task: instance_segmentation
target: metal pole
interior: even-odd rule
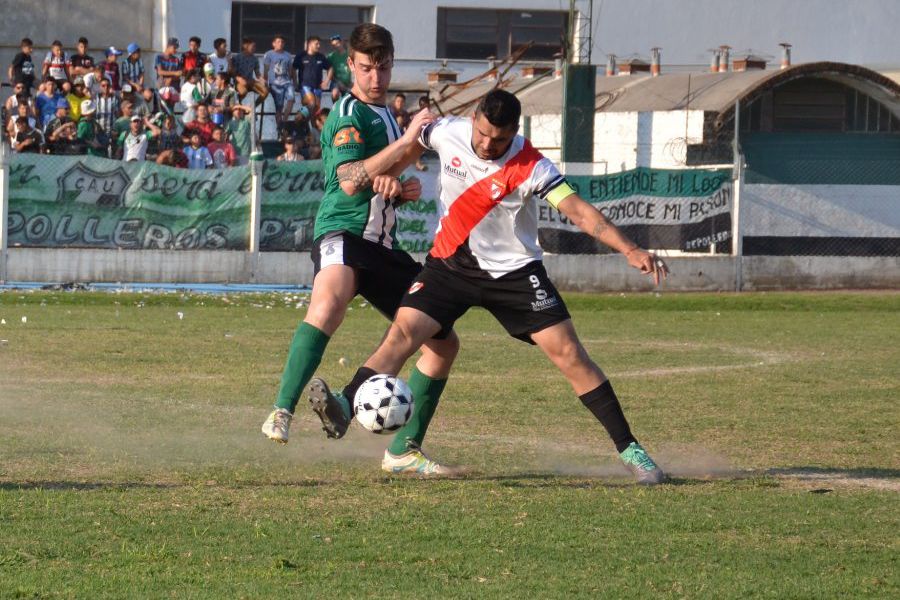
[[[251,114],[251,139],[252,147],[249,159],[249,164],[251,171],[251,198],[249,251],[251,255],[251,267],[250,280],[255,281],[259,263],[260,227],[262,180],[264,162],[257,135],[255,114]]]
[[[740,119],[740,102],[735,101],[735,126],[733,142],[733,159],[734,163],[733,182],[732,233],[735,275],[735,291],[742,291],[743,277],[742,271],[743,265],[743,248],[741,226],[741,196],[743,180],[743,160],[740,150],[739,141]]]
[[[2,140],[0,143],[0,283],[5,283],[7,279],[8,237],[8,209],[9,187],[9,169],[10,149],[6,141]]]

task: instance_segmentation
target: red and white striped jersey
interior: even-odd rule
[[[442,260],[452,268],[476,275],[498,278],[542,257],[542,251],[538,243],[538,200],[545,200],[555,208],[564,199],[574,192],[553,163],[532,146],[525,137],[517,135],[506,153],[497,160],[481,160],[472,148],[472,121],[468,118],[442,118],[424,128],[419,139],[421,145],[439,153],[442,214],[430,256]]]

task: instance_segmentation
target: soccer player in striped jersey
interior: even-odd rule
[[[388,318],[393,318],[404,295],[422,267],[406,253],[394,247],[396,228],[395,207],[401,202],[419,200],[422,185],[414,177],[401,182],[397,177],[423,153],[417,139],[422,127],[434,120],[431,114],[421,114],[403,134],[385,104],[391,73],[394,49],[391,34],[381,26],[366,23],[356,27],[351,36],[348,65],[354,76],[354,86],[334,105],[322,129],[321,144],[326,183],[324,196],[316,217],[312,255],[315,273],[309,308],[290,345],[275,406],[262,428],[263,434],[275,441],[287,444],[292,416],[302,391],[308,386],[312,408],[319,414],[328,437],[341,438],[346,431],[350,415],[331,413],[336,407],[322,403],[324,381],[310,379],[320,363],[327,344],[343,320],[348,303],[359,293]],[[423,340],[422,355],[409,381],[414,397],[438,400],[459,346],[454,332],[448,327]]]
[[[582,230],[625,256],[631,266],[652,277],[657,285],[669,269],[660,258],[637,246],[590,204],[581,199],[554,165],[517,132],[522,107],[513,95],[500,89],[489,92],[481,101],[473,118],[445,118],[424,127],[419,142],[440,155],[442,216],[427,263],[407,293],[385,339],[340,395],[325,394],[324,403],[335,406],[330,414],[349,415],[349,403],[362,383],[375,374],[396,374],[421,343],[437,333],[449,329],[471,306],[483,306],[500,322],[511,336],[538,346],[566,377],[577,395],[607,431],[625,465],[642,485],[662,482],[666,477],[633,435],[614,390],[600,368],[591,359],[578,338],[566,306],[544,269],[538,239],[537,202],[548,202]],[[394,472],[409,472],[416,464],[403,450],[420,447],[434,408],[429,401],[416,397],[416,411],[385,454],[381,468]]]

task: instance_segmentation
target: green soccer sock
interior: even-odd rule
[[[436,410],[442,392],[448,379],[433,379],[425,375],[416,368],[413,368],[408,384],[412,392],[414,403],[414,411],[408,423],[398,431],[389,447],[389,451],[396,456],[407,452],[409,441],[421,446],[430,422]]]
[[[291,343],[283,373],[275,407],[286,409],[293,413],[303,389],[309,381],[320,363],[326,347],[329,341],[329,336],[317,328],[305,322],[301,322],[297,328]]]

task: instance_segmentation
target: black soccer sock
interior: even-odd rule
[[[604,426],[615,445],[618,452],[624,451],[630,444],[637,441],[632,434],[617,397],[609,381],[608,380],[596,388],[580,396],[582,402]]]
[[[344,388],[343,393],[350,405],[351,411],[353,413],[354,399],[356,394],[360,386],[369,378],[377,374],[377,372],[370,368],[366,367],[360,367],[348,385]]]

